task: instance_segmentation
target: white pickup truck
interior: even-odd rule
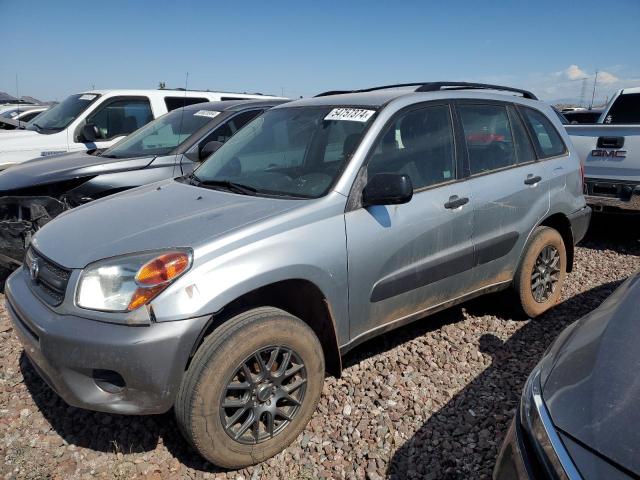
[[[277,98],[258,94],[248,94],[202,91],[192,91],[160,89],[158,90],[95,90],[72,95],[39,116],[22,129],[12,130],[0,130],[0,170],[36,157],[40,157],[75,151],[84,151],[102,149],[109,147],[125,136],[173,109],[192,104],[212,101],[250,99],[268,99]]]
[[[585,173],[584,191],[587,202],[595,211],[640,213],[640,87],[619,90],[600,117],[597,124],[587,125],[564,125],[584,165]]]

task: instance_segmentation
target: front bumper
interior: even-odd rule
[[[494,470],[493,475],[494,480],[527,480],[534,479],[533,465],[527,452],[524,442],[523,434],[517,416],[512,422],[500,450]]]
[[[587,178],[585,181],[585,198],[588,204],[592,206],[595,211],[619,211],[633,213],[633,212],[640,213],[640,185],[634,182],[629,182],[616,180]]]
[[[194,345],[211,316],[168,322],[153,323],[147,326],[133,326],[105,323],[74,316],[57,314],[35,297],[28,285],[27,273],[20,267],[6,282],[5,293],[7,311],[27,355],[43,379],[69,404],[77,407],[112,413],[129,414],[144,414],[163,413],[171,408]]]

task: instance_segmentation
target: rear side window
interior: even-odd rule
[[[529,127],[537,151],[540,158],[547,158],[562,155],[567,151],[559,133],[544,114],[534,109],[524,107],[522,110]]]
[[[420,189],[455,179],[455,152],[450,111],[448,106],[441,105],[412,110],[398,117],[380,138],[370,162],[367,167],[367,173],[369,178],[378,173],[388,173],[405,174],[411,179],[414,189]],[[350,154],[357,142],[351,142],[352,134],[346,135],[343,150]]]
[[[605,123],[610,124],[640,124],[640,93],[638,94],[627,94],[619,95],[611,107],[605,119]]]
[[[179,97],[165,97],[165,104],[167,108],[167,111],[171,111],[175,109],[195,104],[202,103],[210,101],[205,98]]]
[[[517,163],[521,164],[537,160],[536,159],[535,152],[525,128],[519,116],[514,107],[509,106],[508,109],[509,118],[511,125],[516,149]]]
[[[462,123],[469,157],[470,171],[472,175],[491,171],[515,165],[517,161],[513,137],[506,106],[481,104],[483,105],[460,105],[458,109]]]

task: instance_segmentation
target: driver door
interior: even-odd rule
[[[366,165],[366,174],[369,179],[377,173],[407,174],[410,178],[414,189],[413,198],[407,203],[399,205],[361,207],[345,213],[348,259],[350,332],[351,340],[410,320],[417,315],[460,295],[470,287],[467,272],[473,265],[472,229],[473,225],[473,198],[458,166],[450,104],[430,104],[399,113],[386,128]],[[361,189],[356,194],[361,198]]]

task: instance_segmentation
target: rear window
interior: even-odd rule
[[[619,95],[611,107],[605,119],[605,123],[610,124],[640,124],[640,93],[638,94],[627,94]]]
[[[562,155],[566,152],[566,148],[558,132],[546,116],[540,112],[531,108],[523,107],[522,109],[525,119],[528,124],[534,144],[540,158],[547,158]]]
[[[195,104],[207,102],[210,101],[206,98],[184,97],[165,97],[165,104],[168,111],[171,111],[178,108],[184,107]]]

